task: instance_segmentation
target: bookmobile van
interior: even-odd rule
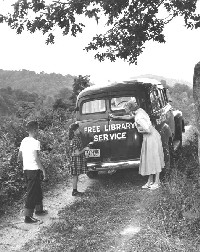
[[[76,109],[76,119],[79,124],[84,145],[89,145],[90,149],[86,154],[87,159],[88,173],[87,175],[91,178],[96,177],[99,171],[115,171],[119,169],[134,168],[139,166],[140,158],[140,154],[143,137],[137,130],[133,121],[127,121],[112,119],[109,115],[125,115],[124,104],[128,101],[132,99],[136,100],[139,106],[145,110],[149,115],[152,122],[156,129],[160,132],[163,143],[166,164],[170,162],[170,152],[178,148],[182,143],[182,133],[184,130],[184,122],[181,111],[174,110],[169,102],[167,91],[157,80],[147,79],[136,80],[112,84],[104,87],[94,86],[89,87],[80,92],[77,98]]]

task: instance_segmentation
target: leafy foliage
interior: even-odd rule
[[[21,170],[19,165],[16,161],[17,157],[17,148],[19,145],[19,139],[23,138],[25,134],[23,133],[26,133],[20,129],[22,128],[18,125],[18,121],[13,122],[13,118],[5,117],[7,118],[1,118],[0,131],[1,131],[0,138],[1,139],[0,144],[0,159],[1,163],[0,174],[1,183],[0,192],[0,200],[3,204],[8,197],[12,198],[12,194],[19,193],[22,189],[23,191],[23,185],[19,185],[22,179],[22,170]]]
[[[3,204],[8,197],[11,199],[16,197],[24,192],[24,186],[22,172],[22,164],[17,163],[17,154],[21,141],[27,134],[24,128],[26,121],[30,119],[38,119],[40,130],[40,138],[42,145],[42,155],[43,161],[48,170],[48,173],[51,181],[61,177],[63,173],[67,173],[68,155],[68,141],[67,136],[68,126],[72,121],[72,111],[76,105],[73,102],[80,91],[89,85],[89,76],[83,76],[79,75],[74,82],[73,89],[70,93],[67,88],[61,89],[52,99],[32,93],[18,89],[13,89],[9,87],[0,89],[0,95],[2,98],[2,105],[6,112],[1,116],[0,129],[0,162],[1,166],[0,171],[0,178],[1,182],[0,193],[0,199]],[[173,106],[182,111],[187,121],[191,122],[191,112],[189,105],[192,101],[192,90],[186,85],[177,84],[173,87],[169,87],[173,102]],[[73,91],[73,99],[70,99]]]
[[[15,91],[16,98],[26,101],[30,101],[34,98],[36,92],[38,96],[39,95],[43,95],[51,97],[58,94],[61,89],[66,89],[70,93],[72,89],[72,85],[74,81],[74,76],[69,75],[69,74],[64,76],[60,74],[52,73],[48,74],[43,72],[39,73],[32,71],[26,70],[24,69],[20,71],[16,71],[4,70],[0,69],[0,88],[5,88],[20,89],[17,94],[17,91]],[[9,95],[9,90],[7,90],[7,95]],[[25,93],[26,90],[30,93]],[[26,100],[25,100],[24,96],[26,96]],[[22,94],[21,89],[24,93]],[[1,97],[0,100],[1,103]]]
[[[23,91],[18,89],[14,90],[10,87],[6,87],[8,88],[0,88],[0,114],[2,115],[6,115],[11,114],[18,113],[19,117],[22,111],[28,113],[28,111],[32,109],[39,101],[39,96],[35,93],[30,93],[26,91]]]
[[[138,175],[136,171],[131,170],[118,172],[111,176],[101,174],[98,179],[87,188],[85,192],[85,196],[62,209],[59,213],[59,220],[42,230],[39,237],[33,241],[29,242],[24,246],[23,251],[64,251],[68,250],[77,251],[148,251],[153,252],[164,251],[168,252],[175,251],[199,251],[200,240],[199,237],[199,209],[200,205],[199,194],[199,189],[197,183],[197,176],[199,169],[196,162],[197,148],[196,138],[177,155],[176,164],[170,175],[160,189],[153,192],[139,189],[146,179]],[[188,163],[188,156],[190,159]]]
[[[55,182],[57,180],[68,174],[69,153],[68,148],[69,144],[68,139],[68,128],[72,121],[72,107],[74,110],[74,105],[70,99],[73,92],[66,88],[62,89],[51,99],[50,99],[43,95],[39,95],[35,93],[30,93],[19,89],[15,90],[10,87],[0,89],[0,97],[2,97],[2,104],[6,111],[4,114],[0,115],[1,120],[0,124],[0,197],[1,207],[10,200],[20,197],[24,192],[25,187],[24,185],[22,164],[17,162],[18,149],[23,138],[28,135],[25,129],[26,122],[33,119],[39,121],[39,139],[41,142],[41,151],[42,161],[47,170],[47,173],[50,179],[50,184]],[[80,75],[76,80],[75,91],[77,96],[82,89],[88,85],[89,81],[88,76],[83,77]]]
[[[195,110],[196,120],[197,124],[196,125],[199,132],[200,132],[200,62],[199,62],[195,65],[194,69],[193,82],[193,95],[195,103]],[[199,147],[199,163],[200,161],[200,141],[197,143],[199,144],[198,149]]]
[[[150,199],[146,199],[145,205],[148,212],[147,214],[147,218],[151,225],[163,232],[168,237],[172,237],[176,239],[186,239],[195,241],[195,245],[200,244],[199,235],[199,212],[200,208],[199,193],[199,168],[197,158],[198,151],[197,138],[195,134],[193,139],[189,141],[187,145],[183,147],[181,151],[176,154],[175,163],[172,171],[166,178],[162,190]]]
[[[5,22],[20,35],[25,28],[32,33],[38,30],[47,35],[46,43],[54,43],[54,35],[52,31],[54,27],[59,27],[62,31],[64,36],[70,34],[74,36],[82,32],[85,26],[83,22],[79,22],[78,16],[80,15],[86,18],[94,18],[98,23],[102,16],[106,19],[107,31],[103,34],[97,34],[85,49],[88,50],[97,50],[95,57],[102,62],[106,58],[115,61],[117,57],[123,59],[131,63],[136,63],[138,57],[143,51],[145,42],[151,40],[161,43],[165,43],[165,37],[163,32],[164,26],[177,16],[182,16],[186,27],[191,29],[200,27],[200,15],[196,13],[197,0],[174,0],[150,0],[146,1],[142,0],[137,1],[119,0],[78,0],[64,1],[60,0],[47,3],[43,0],[18,0],[14,6],[13,13],[4,16],[0,15],[0,22]],[[160,13],[165,9],[168,17],[161,17]]]
[[[172,87],[171,87],[165,84],[164,85],[169,91],[172,101],[172,105],[175,109],[179,109],[183,114],[184,120],[185,120],[185,124],[194,124],[195,122],[194,104],[193,93],[193,89],[188,86],[184,84],[177,83]]]
[[[90,79],[88,78],[91,76],[84,76],[80,75],[74,79],[73,88],[73,92],[71,97],[69,98],[71,99],[74,106],[75,108],[76,99],[78,95],[81,91],[87,87],[91,86],[89,84]]]
[[[10,200],[20,197],[23,192],[24,194],[24,185],[22,168],[22,164],[17,162],[18,149],[22,140],[28,134],[25,130],[24,123],[23,119],[15,117],[15,116],[10,117],[6,116],[8,117],[1,118],[0,131],[1,131],[0,138],[0,165],[1,163],[0,172],[0,197],[1,207]],[[72,120],[66,115],[64,120],[61,121],[59,116],[55,115],[50,119],[52,119],[50,124],[49,121],[46,121],[46,125],[39,117],[38,119],[41,129],[39,133],[39,139],[41,142],[41,151],[42,161],[46,169],[51,183],[52,183],[61,178],[68,173],[67,164],[68,166],[68,139],[67,135],[68,127]],[[45,117],[45,112],[43,111],[44,120],[49,117],[48,113]]]

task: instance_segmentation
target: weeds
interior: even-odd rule
[[[72,205],[68,206],[60,212],[60,218],[49,227],[44,228],[40,233],[38,239],[25,245],[22,251],[63,251],[79,252],[100,251],[117,252],[115,251],[136,252],[144,251],[153,252],[196,252],[200,251],[200,203],[199,168],[197,156],[197,140],[196,137],[176,153],[173,167],[166,174],[160,190],[152,191],[139,190],[145,179],[134,174],[121,172],[112,176],[103,177],[94,182],[93,186],[87,190],[86,197],[75,201]],[[120,232],[133,225],[136,225],[139,231],[132,236],[123,237]],[[59,145],[59,141],[54,141],[55,153],[58,146],[64,148],[64,146]],[[51,135],[47,135],[48,143],[52,143],[51,139]],[[64,139],[64,132],[59,131],[61,138]],[[56,159],[54,169],[56,169],[56,164],[59,160]]]
[[[153,229],[158,230],[168,239],[179,240],[184,244],[184,249],[181,251],[199,251],[200,241],[200,197],[199,174],[199,167],[197,157],[197,137],[195,137],[187,146],[183,147],[181,151],[176,154],[175,163],[170,172],[166,176],[161,190],[150,198],[145,199],[145,208],[147,212],[146,215],[147,221]]]
[[[23,197],[26,191],[23,176],[23,172],[22,163],[17,161],[18,149],[22,140],[27,134],[24,125],[24,121],[15,117],[11,118],[5,117],[3,121],[1,121],[0,126],[1,133],[0,134],[0,139],[4,139],[0,143],[0,164],[1,162],[0,171],[0,215],[6,211],[7,211],[9,205],[11,205],[17,200]],[[44,129],[44,122],[43,125],[43,129],[40,129],[39,134],[39,139],[41,143],[41,152],[42,162],[46,169],[48,174],[49,182],[43,185],[44,190],[53,187],[58,181],[63,179],[68,176],[68,168],[67,168],[69,156],[68,153],[68,148],[69,144],[67,134],[68,127],[71,122],[71,119],[66,118],[65,122],[61,122],[56,120],[53,121],[53,125],[49,126],[49,121]]]

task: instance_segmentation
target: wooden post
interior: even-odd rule
[[[193,96],[195,105],[195,109],[196,125],[198,136],[198,154],[199,166],[200,164],[200,62],[199,62],[195,65],[194,69],[193,82]]]

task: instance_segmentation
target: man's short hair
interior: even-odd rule
[[[38,129],[38,122],[36,121],[31,121],[27,123],[26,127],[28,132],[30,132]]]

